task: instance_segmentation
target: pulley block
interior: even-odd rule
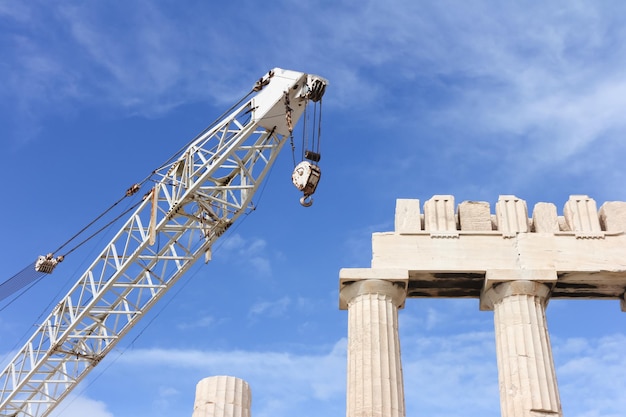
[[[35,264],[35,269],[36,271],[49,274],[52,273],[57,264],[63,261],[64,257],[62,256],[58,256],[55,258],[51,253],[44,256],[39,256]]]
[[[313,201],[311,195],[315,192],[321,176],[321,171],[319,167],[308,161],[303,161],[295,167],[292,176],[293,183],[304,195],[300,200],[300,202],[303,206],[308,207],[312,205]]]

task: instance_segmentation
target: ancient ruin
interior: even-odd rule
[[[494,310],[495,334],[502,417],[562,416],[561,407],[545,314],[546,303],[552,298],[620,299],[622,311],[626,311],[626,202],[606,202],[598,210],[594,200],[584,195],[573,195],[565,204],[562,217],[558,215],[556,205],[538,202],[529,218],[526,201],[511,195],[500,195],[492,215],[489,203],[465,201],[456,206],[452,195],[436,195],[424,203],[422,215],[419,200],[397,199],[394,231],[372,234],[372,268],[345,268],[340,271],[340,309],[348,309],[348,354],[347,417],[401,417],[405,415],[398,321],[398,313],[408,298],[435,297],[454,297],[477,298],[480,310]]]
[[[205,378],[199,381],[196,387],[196,392],[192,417],[251,417],[251,391],[247,382],[239,378],[228,376],[214,376]]]

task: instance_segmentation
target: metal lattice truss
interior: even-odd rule
[[[296,123],[306,103],[307,74],[276,69],[269,84],[251,99],[213,128],[203,134],[171,165],[155,173],[155,185],[121,229],[60,303],[55,306],[52,312],[0,375],[0,417],[46,416],[54,407],[115,345],[132,327],[166,292],[196,260],[205,254],[209,257],[211,245],[250,206],[252,197],[273,163],[290,132],[291,123]],[[284,93],[289,93],[291,108],[286,110]],[[291,121],[285,122],[287,112]]]

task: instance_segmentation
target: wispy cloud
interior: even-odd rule
[[[271,276],[272,270],[270,258],[270,253],[267,249],[267,243],[264,239],[258,238],[244,238],[239,234],[232,234],[225,236],[215,250],[219,253],[222,260],[229,262],[241,268],[248,269],[253,272],[252,276],[263,277]]]
[[[337,44],[350,45],[344,51],[350,58],[338,62],[331,79],[342,85],[347,61],[352,63],[348,85],[360,85],[377,92],[377,116],[368,120],[371,125],[401,126],[399,137],[394,137],[395,146],[404,143],[407,152],[386,152],[389,156],[372,161],[379,176],[390,166],[399,171],[408,154],[419,158],[402,172],[411,175],[424,156],[435,158],[437,165],[422,173],[422,178],[438,177],[440,184],[448,174],[451,182],[469,175],[476,181],[489,181],[496,189],[505,185],[519,190],[523,183],[533,183],[555,168],[566,175],[591,174],[608,190],[619,185],[625,177],[598,167],[626,150],[623,141],[618,140],[626,131],[622,110],[626,104],[623,93],[626,77],[619,69],[626,63],[623,26],[615,13],[608,13],[599,4],[560,2],[533,7],[529,5],[499,5],[486,1],[463,5],[445,1],[434,3],[396,1],[393,6],[373,3],[348,10],[354,15],[331,28],[328,36],[340,40]]]
[[[19,3],[12,4],[10,3],[2,2],[0,5],[0,16],[8,17],[17,21],[22,22],[27,21],[31,16],[30,9],[27,4]]]
[[[266,316],[273,317],[278,317],[283,316],[289,307],[292,303],[291,299],[286,296],[274,301],[260,301],[251,306],[249,312],[250,317]]]
[[[216,321],[215,317],[211,316],[203,316],[193,321],[187,322],[180,322],[177,326],[180,330],[184,330],[202,328],[207,328],[211,327],[215,325]]]
[[[427,410],[430,415],[446,416],[458,415],[458,410],[463,408],[465,415],[495,415],[499,408],[499,396],[493,334],[488,332],[476,332],[437,337],[427,336],[412,339],[402,338],[404,357],[405,381],[407,405],[407,415],[416,414]]]
[[[576,417],[603,416],[616,416],[623,415],[623,411],[626,407],[626,399],[623,394],[626,389],[626,381],[623,377],[623,370],[626,366],[626,335],[622,334],[606,335],[598,339],[584,339],[580,338],[555,341],[555,356],[558,363],[557,371],[563,403],[564,414]]]
[[[158,372],[160,376],[150,384],[156,384],[175,370],[179,379],[200,379],[207,376],[225,374],[241,377],[251,384],[258,414],[264,416],[281,416],[296,412],[306,415],[317,415],[342,402],[345,392],[346,340],[342,339],[331,349],[317,355],[254,350],[214,351],[170,349],[140,349],[127,353],[119,359],[127,367],[139,367],[146,376]],[[437,336],[426,331],[422,334],[405,335],[401,332],[407,415],[423,413],[447,417],[457,416],[461,407],[466,415],[499,415],[499,396],[494,337],[493,332],[464,332]],[[576,417],[605,416],[619,416],[625,406],[622,393],[626,387],[626,382],[620,373],[624,366],[625,335],[614,335],[595,339],[567,339],[553,341],[563,407],[566,414]],[[315,405],[308,411],[305,393],[311,393]]]
[[[540,9],[521,5],[495,5],[489,1],[474,2],[471,6],[445,1],[434,4],[396,0],[391,3],[328,4],[321,12],[314,4],[292,5],[290,10],[238,10],[237,19],[240,24],[232,27],[215,18],[210,25],[198,17],[206,13],[227,13],[229,8],[170,10],[163,4],[141,1],[125,5],[123,13],[95,5],[66,4],[57,13],[42,14],[23,6],[3,9],[4,14],[18,21],[31,16],[29,22],[40,29],[27,34],[51,38],[50,48],[35,46],[29,36],[13,36],[8,94],[20,100],[23,115],[56,112],[67,106],[68,99],[121,107],[132,113],[161,114],[183,103],[209,99],[232,103],[233,91],[240,87],[244,93],[250,81],[260,75],[254,62],[262,63],[263,71],[273,63],[317,68],[332,80],[333,106],[351,108],[371,124],[404,124],[405,129],[441,129],[446,134],[464,132],[465,140],[474,143],[469,147],[456,143],[472,156],[480,147],[492,147],[497,153],[505,141],[508,152],[498,155],[507,164],[542,167],[547,164],[564,164],[574,156],[579,156],[594,143],[621,149],[619,144],[606,139],[624,132],[626,125],[620,111],[625,105],[626,76],[618,70],[626,63],[626,48],[621,40],[625,32],[617,17],[618,11],[608,14],[599,4],[559,2],[544,5]],[[256,32],[246,24],[263,20],[281,21],[284,31],[297,27],[298,37],[279,36],[274,32]],[[69,28],[65,33],[46,33],[46,25],[40,24],[44,19],[53,19]],[[66,106],[47,106],[39,101],[44,95],[66,103]],[[290,16],[307,16],[307,25]],[[182,28],[173,17],[186,18]],[[115,14],[115,24],[106,17]],[[241,42],[247,36],[255,42]]]
[[[107,100],[113,100],[132,111],[139,111],[142,107],[149,112],[157,114],[175,107],[184,101],[198,99],[185,85],[185,74],[190,75],[184,66],[188,58],[190,45],[181,37],[181,33],[160,9],[151,2],[139,2],[125,5],[125,13],[119,14],[115,24],[115,30],[111,31],[111,24],[105,17],[116,11],[103,8],[80,5],[65,6],[62,10],[61,16],[69,26],[73,41],[77,44],[86,61],[100,73],[102,77],[99,89]]]
[[[169,9],[163,4],[140,0],[115,6],[81,5],[70,2],[60,2],[51,9],[42,4],[3,3],[0,7],[0,16],[9,21],[2,45],[4,60],[0,68],[0,75],[4,81],[0,87],[0,102],[16,115],[14,136],[27,139],[37,136],[42,121],[52,117],[65,117],[86,106],[99,109],[125,117],[134,113],[149,117],[158,116],[182,104],[205,100],[231,104],[251,88],[254,81],[270,68],[252,69],[238,58],[233,62],[240,38],[235,35],[241,26],[229,28],[227,22],[215,19],[209,26],[204,16],[211,11],[211,7],[196,10],[192,7]],[[186,26],[181,26],[178,19],[186,20]]]
[[[219,280],[226,287],[247,286],[222,299],[213,286],[196,295],[206,310],[191,306],[172,322],[153,346],[197,346],[199,336],[238,340],[247,349],[229,350],[136,349],[121,356],[124,369],[114,370],[105,390],[128,382],[118,374],[131,370],[137,379],[122,391],[139,390],[158,416],[190,409],[184,384],[212,374],[232,374],[253,381],[257,417],[342,415],[345,386],[345,340],[337,340],[344,330],[332,327],[337,299],[334,265],[364,267],[371,261],[370,233],[393,229],[393,199],[449,193],[458,197],[495,201],[499,193],[531,192],[562,204],[554,194],[571,191],[612,195],[610,199],[626,199],[626,173],[621,167],[626,148],[626,120],[621,113],[626,106],[626,26],[622,25],[626,4],[559,0],[553,2],[509,4],[480,0],[468,4],[447,0],[428,2],[410,0],[322,2],[237,3],[199,2],[182,7],[165,2],[141,0],[108,5],[34,0],[30,2],[1,2],[0,125],[10,131],[0,141],[11,143],[42,137],[47,121],[95,111],[95,118],[157,117],[171,114],[179,106],[200,102],[224,108],[250,89],[251,83],[274,65],[313,72],[331,79],[325,102],[325,120],[332,120],[334,172],[323,180],[334,193],[327,218],[319,219],[321,233],[308,243],[321,255],[295,265],[290,253],[281,257],[261,234],[283,225],[271,224],[256,237],[244,238],[231,229],[216,246],[212,267],[223,266],[228,276],[240,273],[279,285],[256,287],[245,281]],[[409,414],[454,415],[498,415],[497,379],[491,317],[470,315],[461,304],[427,305],[422,310],[401,312],[402,338]],[[624,413],[624,335],[599,338],[553,340],[565,412],[574,417],[616,416]],[[238,325],[217,336],[193,331],[233,320],[233,296],[246,300],[245,307],[235,307],[245,320],[294,312],[288,327],[293,335],[336,345],[317,354],[298,352],[300,337],[271,340],[285,350],[258,350],[283,329],[271,329],[260,342],[252,331],[240,338]],[[123,416],[114,404],[94,402],[95,392],[75,401],[95,417]],[[6,168],[21,180],[8,182],[27,194],[25,172],[38,176],[34,161]],[[173,341],[171,329],[177,327],[197,337]],[[297,237],[315,227],[304,216]],[[87,149],[99,152],[99,143]]]
[[[148,375],[154,369],[159,369],[160,379],[166,380],[175,371],[178,377],[172,381],[191,378],[194,384],[202,378],[213,375],[232,375],[242,378],[250,384],[254,399],[253,406],[255,415],[264,417],[294,415],[313,416],[323,412],[339,413],[341,409],[337,407],[344,393],[345,340],[341,340],[331,349],[318,355],[275,352],[243,351],[212,351],[156,349],[144,349],[126,353],[120,360],[128,367],[139,367]],[[158,364],[157,368],[152,367]]]
[[[466,415],[499,415],[499,397],[495,345],[495,336],[493,330],[493,312],[477,312],[477,300],[424,300],[415,300],[400,312],[400,333],[405,371],[407,396],[407,410],[415,410],[413,414],[427,410],[432,415],[451,416],[458,415],[458,407],[462,406]],[[626,359],[626,336],[620,333],[596,337],[551,337],[564,414],[578,417],[591,416],[619,415],[624,406],[621,393],[626,387],[626,379],[620,373]],[[553,308],[564,308],[564,304],[553,304]],[[447,408],[453,398],[454,405]]]
[[[95,400],[84,396],[70,396],[51,413],[51,417],[82,417],[86,416],[95,417],[115,417],[112,413],[107,410],[107,406],[104,402]]]

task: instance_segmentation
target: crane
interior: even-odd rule
[[[174,156],[169,163],[154,171],[151,177],[154,184],[117,233],[11,360],[0,376],[0,417],[45,417],[112,349],[137,322],[200,257],[210,260],[212,244],[252,205],[252,198],[310,102],[320,103],[328,82],[324,78],[300,72],[274,68],[256,82],[249,99],[196,137],[185,150]],[[293,184],[304,194],[300,202],[307,207],[320,179],[319,154],[308,150],[304,160],[296,166],[292,175]],[[49,254],[38,258],[35,267],[37,271],[51,273],[64,257]],[[138,192],[141,186],[137,184],[126,191],[129,195]]]

